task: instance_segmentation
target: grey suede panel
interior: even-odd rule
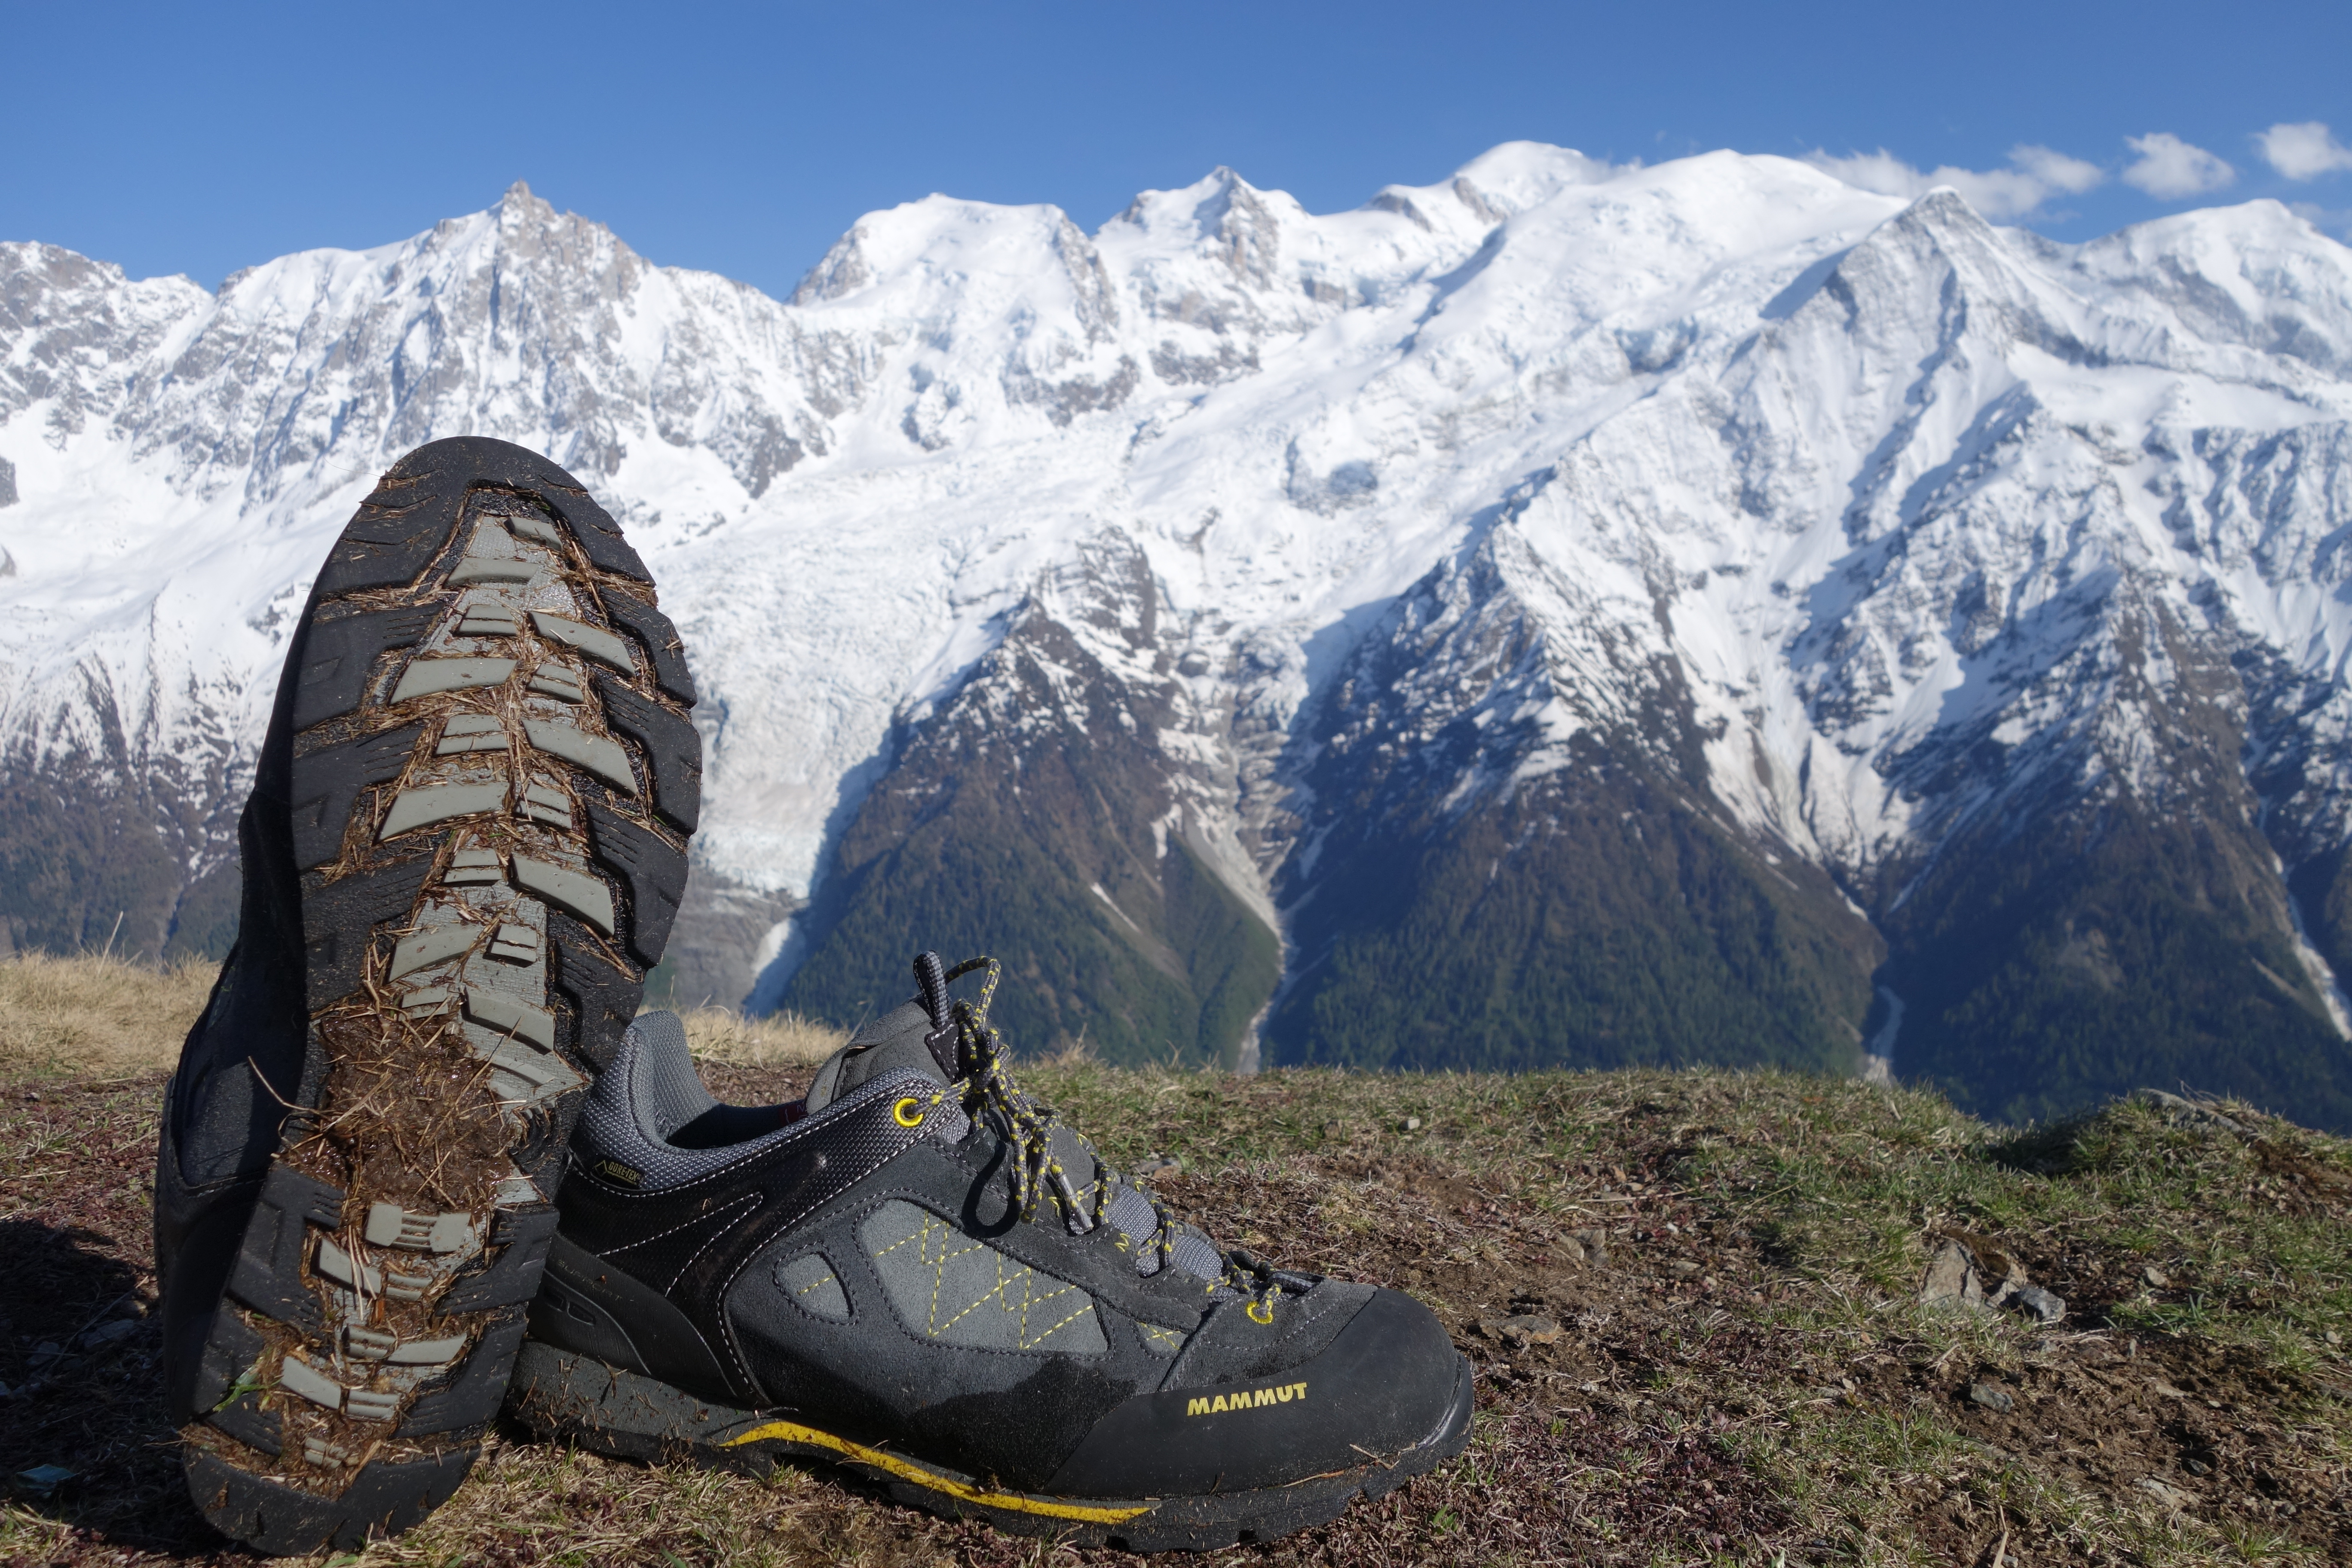
[[[1100,1355],[1108,1348],[1089,1297],[1076,1286],[1041,1273],[915,1204],[898,1198],[884,1204],[859,1225],[859,1239],[903,1325],[919,1335],[944,1344],[1003,1351],[1050,1350],[1077,1355]]]
[[[1083,1356],[1047,1350],[998,1350],[940,1342],[908,1331],[890,1306],[885,1286],[857,1240],[858,1228],[880,1205],[843,1200],[783,1237],[740,1277],[726,1297],[727,1321],[768,1403],[798,1419],[861,1442],[904,1444],[929,1458],[1019,1488],[1034,1488],[1053,1473],[1097,1421],[1125,1400],[1157,1384],[1167,1363],[1146,1349],[1134,1325],[1111,1313],[1101,1314],[1108,1331],[1102,1352]],[[835,1261],[851,1309],[846,1321],[830,1322],[794,1308],[775,1283],[776,1267],[812,1250]]]
[[[848,1321],[850,1310],[846,1295],[829,1260],[820,1252],[810,1252],[775,1267],[774,1277],[777,1285],[795,1305],[819,1318],[836,1322]]]
[[[911,1000],[863,1026],[819,1070],[805,1101],[813,1113],[883,1073],[896,1068],[945,1081],[925,1039],[934,1026],[919,1001]],[[1159,1224],[1148,1197],[1135,1188],[1122,1173],[1102,1165],[1079,1131],[1057,1121],[1049,1136],[1050,1153],[1062,1164],[1080,1199],[1090,1205],[1097,1174],[1110,1182],[1113,1195],[1108,1209],[1108,1219],[1128,1238],[1138,1274],[1150,1275],[1163,1268],[1160,1249],[1154,1242]],[[1222,1258],[1209,1238],[1178,1221],[1169,1260],[1172,1267],[1204,1282],[1215,1280],[1223,1271]],[[1001,1222],[1011,1196],[1009,1185],[989,1202],[982,1223]]]
[[[1239,1297],[1219,1301],[1168,1372],[1160,1391],[1165,1392],[1271,1378],[1319,1354],[1379,1292],[1379,1287],[1324,1279],[1304,1293],[1279,1292],[1272,1299],[1273,1324],[1260,1324],[1247,1315],[1251,1299]]]

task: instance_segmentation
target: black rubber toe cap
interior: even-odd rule
[[[1444,1426],[1456,1402],[1463,1361],[1433,1313],[1408,1296],[1381,1289],[1320,1352],[1286,1369],[1244,1383],[1161,1392],[1131,1397],[1100,1418],[1044,1491],[1060,1496],[1146,1498],[1276,1486],[1394,1456],[1423,1443]]]

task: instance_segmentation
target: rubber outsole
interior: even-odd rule
[[[760,1476],[786,1459],[839,1468],[895,1500],[943,1516],[982,1518],[1007,1531],[1139,1552],[1209,1551],[1281,1537],[1335,1519],[1359,1496],[1376,1499],[1463,1451],[1468,1440],[1475,1391],[1469,1362],[1461,1359],[1453,1401],[1438,1427],[1413,1447],[1348,1470],[1246,1491],[1152,1499],[1066,1498],[1010,1491],[896,1451],[872,1447],[782,1418],[780,1413],[730,1408],[590,1357],[526,1341],[515,1368],[507,1410],[541,1436],[570,1442],[593,1452],[646,1462],[686,1460]]]
[[[419,1521],[458,1486],[501,1402],[553,1232],[561,1152],[586,1083],[611,1059],[666,942],[686,880],[685,838],[698,815],[701,757],[682,651],[621,531],[567,473],[528,450],[479,437],[422,447],[389,471],[330,552],[289,656],[288,802],[301,894],[313,1081],[289,1120],[205,1331],[185,1449],[190,1492],[215,1528],[271,1553],[352,1548]]]

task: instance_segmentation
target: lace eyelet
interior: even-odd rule
[[[913,1097],[898,1100],[893,1106],[894,1120],[901,1126],[910,1128],[919,1127],[924,1120],[926,1113],[921,1108],[923,1102]]]
[[[1246,1315],[1254,1321],[1265,1325],[1270,1325],[1274,1321],[1274,1310],[1270,1303],[1262,1298],[1251,1300],[1245,1309]]]

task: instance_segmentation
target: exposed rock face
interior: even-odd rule
[[[906,931],[958,931],[968,946],[1007,954],[1009,980],[993,1016],[1017,1038],[1082,1042],[1114,1062],[1238,1062],[1280,966],[1269,924],[1218,876],[1213,847],[1187,843],[1188,767],[1182,753],[1182,685],[1160,636],[1157,596],[1144,555],[1120,535],[1094,540],[1010,616],[1006,632],[961,688],[926,720],[906,725],[888,772],[850,821],[813,924],[822,934],[783,994],[784,1005],[835,1017],[893,1006],[906,985]]]
[[[2352,255],[2272,203],[2182,215],[2073,248],[1988,226],[1948,191],[1904,205],[1782,160],[1717,154],[1636,171],[1517,143],[1436,184],[1320,217],[1223,169],[1084,234],[1058,212],[931,199],[862,219],[782,304],[718,278],[649,266],[603,228],[512,190],[498,207],[380,250],[282,258],[208,293],[32,244],[0,250],[0,916],[11,942],[99,942],[119,912],[138,950],[219,945],[236,803],[306,575],[375,469],[429,437],[475,431],[535,445],[598,483],[657,573],[703,685],[708,807],[671,966],[674,993],[855,1014],[898,995],[909,949],[995,950],[1024,979],[1006,1021],[1024,1045],[1084,1039],[1114,1058],[1497,1066],[1712,1059],[1854,1069],[1867,1049],[2005,1117],[2177,1079],[2352,1127],[2352,1063],[2334,970],[2352,961],[2352,702],[2342,677],[2352,479]]]

